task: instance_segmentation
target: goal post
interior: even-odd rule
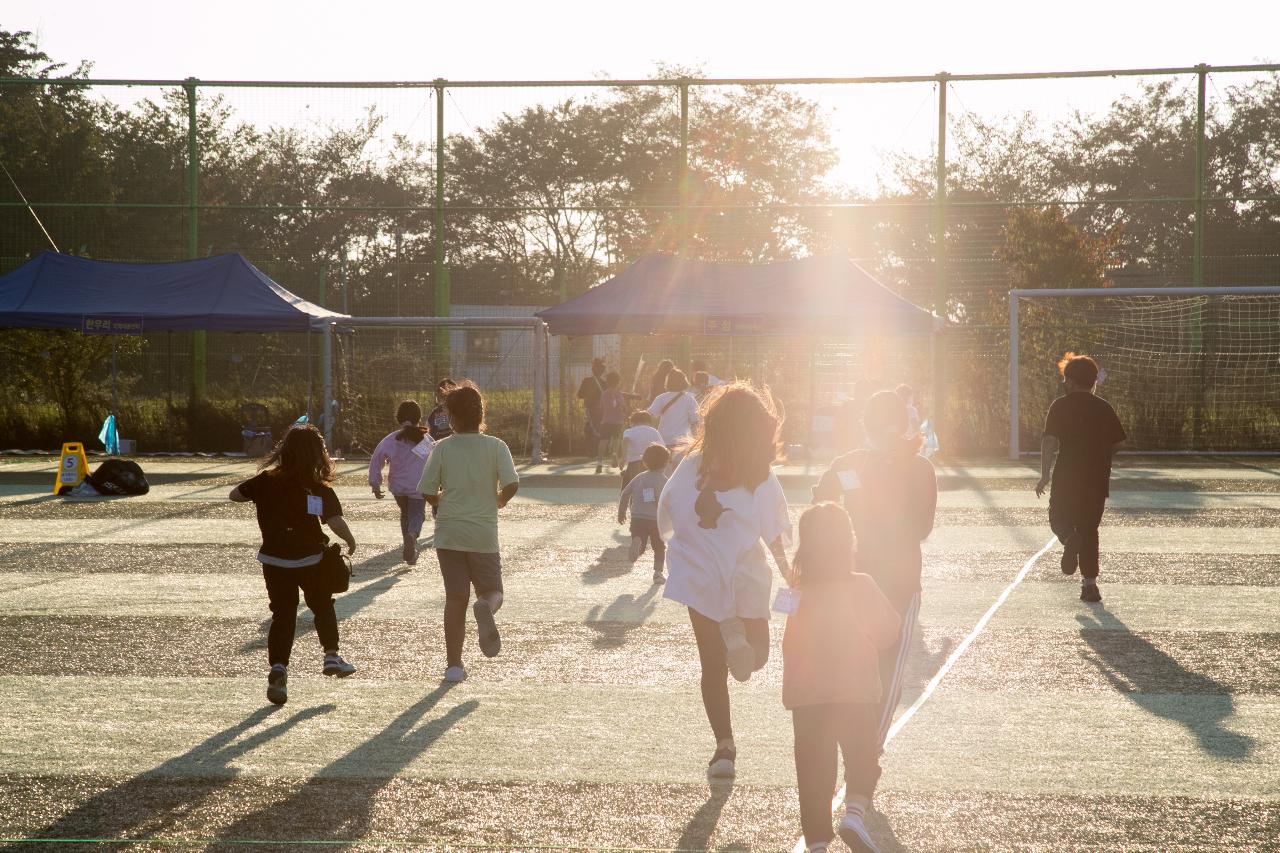
[[[1092,355],[1105,373],[1098,392],[1115,406],[1129,434],[1128,450],[1146,453],[1209,454],[1280,454],[1280,285],[1267,287],[1019,289],[1009,291],[1009,459],[1039,450],[1023,437],[1039,433],[1039,420],[1061,387],[1055,364],[1067,350]]]
[[[473,379],[487,398],[490,421],[495,415],[518,432],[532,462],[543,462],[542,437],[547,396],[545,360],[550,350],[546,324],[536,317],[356,317],[321,321],[324,401],[321,408],[326,444],[332,449],[341,424],[347,444],[369,450],[376,434],[388,432],[396,397],[417,397],[426,414],[434,404],[433,395],[438,378]],[[356,342],[361,332],[377,336],[358,351]],[[496,411],[495,403],[504,403],[504,411]]]

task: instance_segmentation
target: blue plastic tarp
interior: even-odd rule
[[[572,300],[537,314],[555,335],[585,335],[630,333],[762,335],[926,335],[942,324],[932,313],[902,298],[846,257],[828,256],[757,265],[745,265],[684,260],[661,254],[648,254],[616,276]]]
[[[171,330],[193,330],[243,332],[305,331],[323,320],[343,317],[296,296],[259,271],[239,253],[173,263],[135,264],[93,260],[45,251],[0,279],[0,328],[78,329],[87,332],[127,334]]]

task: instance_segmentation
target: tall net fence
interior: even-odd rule
[[[1169,294],[1066,296],[1025,296],[1018,299],[1018,354],[1017,373],[1019,446],[1023,450],[1037,450],[1044,413],[1062,388],[1054,362],[1065,340],[1070,350],[1093,356],[1104,372],[1097,392],[1114,405],[1128,434],[1127,450],[1162,452],[1254,452],[1275,450],[1280,421],[1280,287],[1269,292],[1216,294],[1211,291]]]
[[[1000,454],[1008,448],[1009,396],[998,380],[1009,358],[1008,293],[1011,289],[1257,285],[1280,283],[1280,173],[1268,142],[1280,135],[1280,80],[1275,66],[1024,79],[943,75],[875,81],[706,81],[661,69],[656,80],[523,83],[265,84],[171,80],[108,85],[80,79],[0,78],[0,156],[61,250],[109,260],[166,261],[237,251],[289,290],[326,308],[357,316],[525,316],[583,293],[651,251],[707,260],[756,263],[829,253],[849,257],[899,294],[949,320],[939,341],[732,338],[563,340],[548,363],[547,446],[564,454],[581,450],[581,415],[574,391],[596,356],[631,380],[665,356],[686,368],[702,359],[721,377],[745,376],[776,387],[788,410],[788,442],[805,443],[813,415],[865,384],[914,386],[920,407],[938,416],[945,450]],[[261,401],[278,429],[320,406],[319,343],[315,335],[195,335],[172,333],[117,343],[120,420],[144,450],[230,450],[238,444],[240,406]],[[90,439],[103,413],[110,366],[101,342],[70,348],[24,333],[0,330],[0,356],[22,366],[48,351],[78,356],[79,393],[52,393],[55,370],[0,371],[9,405],[0,408],[0,446],[52,446],[67,434]],[[408,331],[360,330],[344,344],[371,359],[410,361],[424,374],[393,393],[424,395],[439,375],[465,373],[506,393],[501,370],[451,360],[472,341],[417,340]],[[7,184],[0,187],[0,273],[50,246],[30,211]],[[355,387],[379,375],[347,358],[350,447],[361,448],[378,432],[385,401]],[[493,422],[515,446],[528,446],[515,416]],[[1072,343],[1063,340],[1045,350],[1044,372]],[[497,361],[516,365],[518,348]]]

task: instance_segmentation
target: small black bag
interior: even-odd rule
[[[352,567],[350,559],[343,553],[341,544],[329,544],[323,551],[321,560],[317,566],[321,588],[331,594],[345,593],[349,589]]]
[[[90,485],[102,495],[137,495],[148,494],[149,484],[140,466],[132,460],[108,459],[100,464],[96,470],[86,478]]]

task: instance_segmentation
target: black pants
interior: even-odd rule
[[[806,844],[833,840],[831,803],[835,787],[838,751],[844,757],[846,797],[857,795],[870,799],[880,776],[877,734],[878,705],[874,703],[804,705],[793,709],[794,750],[802,828]]]
[[[339,647],[339,636],[334,602],[331,593],[320,589],[317,567],[285,568],[263,564],[263,572],[272,618],[268,634],[268,652],[270,665],[288,665],[295,635],[300,588],[308,608],[313,612],[315,626],[323,651],[336,651]]]
[[[1104,510],[1106,498],[1104,494],[1053,489],[1049,503],[1049,520],[1052,531],[1064,546],[1064,563],[1077,559],[1082,577],[1097,579],[1099,572],[1099,526]]]
[[[689,613],[697,645],[701,668],[701,692],[705,710],[713,732],[717,740],[732,738],[732,732],[728,686],[729,673],[726,647],[717,622],[689,607]],[[769,619],[743,619],[747,640],[756,653],[756,671],[767,663],[770,651]]]
[[[661,537],[656,519],[638,519],[632,516],[629,529],[631,537],[641,539],[646,545],[652,549],[654,557],[654,573],[663,573],[665,561],[665,544]]]

